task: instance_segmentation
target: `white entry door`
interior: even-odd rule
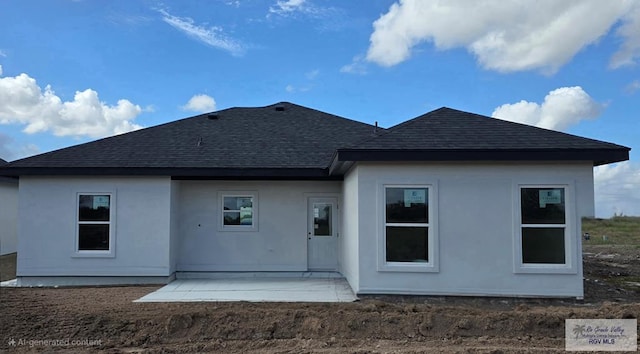
[[[308,228],[307,232],[308,242],[308,270],[330,270],[332,271],[337,269],[337,241],[339,225],[338,223],[337,198],[309,198],[308,203]]]

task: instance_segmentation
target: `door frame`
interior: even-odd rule
[[[339,240],[341,229],[340,200],[340,194],[306,194],[307,216],[307,229],[305,235],[307,239],[307,269],[310,271],[314,270],[333,271],[338,271],[339,259]],[[332,228],[333,234],[331,237],[334,244],[333,254],[335,257],[335,262],[330,266],[323,267],[325,266],[314,267],[311,263],[311,252],[313,232],[312,226],[314,217],[313,206],[314,203],[324,203],[322,202],[330,203],[334,206],[332,213]]]

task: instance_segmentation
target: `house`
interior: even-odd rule
[[[219,272],[340,272],[357,294],[410,294],[583,297],[580,218],[594,215],[593,166],[627,160],[630,148],[447,108],[441,108],[387,129],[354,121],[283,101],[267,107],[226,109],[14,161],[0,170],[0,175],[19,176],[19,236],[17,273],[20,284],[86,284],[167,283],[175,277],[204,276]]]
[[[0,256],[15,253],[17,249],[17,238],[18,206],[18,178],[2,177],[0,175]],[[0,167],[1,167],[7,164],[6,160],[0,159]]]

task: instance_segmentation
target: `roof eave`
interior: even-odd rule
[[[44,167],[11,167],[0,169],[0,175],[5,176],[169,176],[175,179],[283,179],[287,180],[302,179],[335,180],[337,176],[330,176],[327,168],[182,168],[160,167]]]
[[[398,150],[382,149],[378,150],[368,149],[338,149],[335,160],[341,162],[354,161],[378,161],[382,162],[391,161],[591,161],[594,166],[629,160],[629,148],[624,147],[619,149],[485,149],[456,149],[408,150],[404,149]]]

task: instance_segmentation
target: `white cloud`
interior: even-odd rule
[[[3,73],[2,64],[1,66],[0,64],[0,77]]]
[[[615,69],[621,67],[635,64],[637,59],[640,58],[640,2],[636,2],[636,6],[623,18],[623,24],[617,29],[616,33],[618,37],[622,38],[622,43],[620,48],[612,57],[610,63],[610,67]]]
[[[349,20],[346,16],[344,10],[336,7],[325,7],[317,5],[310,0],[278,0],[274,5],[270,6],[267,15],[267,19],[290,18],[304,20],[312,20],[316,22],[317,29],[323,31],[334,31],[343,29]]]
[[[363,60],[364,60],[363,56],[359,55],[353,58],[351,63],[345,65],[340,68],[340,72],[345,73],[361,75],[363,75],[367,74],[367,69],[365,64]]]
[[[197,112],[201,113],[213,111],[216,109],[216,104],[215,100],[211,97],[205,94],[197,94],[192,97],[182,108],[184,110]]]
[[[106,19],[115,25],[132,26],[138,26],[145,25],[151,22],[153,19],[150,17],[138,15],[130,15],[130,14],[114,12],[106,16]]]
[[[640,80],[634,80],[626,86],[625,85],[624,91],[628,94],[634,94],[639,88],[640,90]],[[0,68],[1,70],[1,66]],[[1,71],[0,73],[1,75]]]
[[[7,57],[6,53],[2,50],[0,50],[0,57]]]
[[[269,8],[269,12],[281,15],[284,15],[296,11],[307,11],[307,6],[304,6],[306,0],[285,0],[287,1],[278,0],[275,5],[274,5]]]
[[[285,91],[289,93],[306,92],[313,90],[314,85],[313,81],[317,78],[320,73],[320,69],[315,69],[305,73],[304,75],[306,79],[306,83],[299,85],[288,84],[285,88]]]
[[[32,156],[39,153],[40,150],[35,144],[17,145],[12,137],[8,135],[4,134],[0,132],[0,158],[1,158],[7,161],[11,161],[22,158]]]
[[[285,91],[289,93],[306,92],[310,91],[312,88],[312,86],[301,86],[299,87],[289,84],[285,87]]]
[[[180,31],[191,37],[212,47],[225,50],[236,56],[240,56],[244,54],[246,50],[245,46],[241,43],[225,34],[222,28],[215,26],[207,27],[195,24],[194,20],[188,17],[178,17],[170,14],[165,10],[160,9],[158,10],[163,16],[163,21]]]
[[[523,100],[519,102],[511,104],[504,104],[496,108],[492,114],[493,117],[505,120],[533,125],[543,128],[563,131],[569,127],[578,123],[583,120],[592,119],[596,118],[600,113],[602,106],[595,101],[579,86],[573,87],[565,87],[559,88],[548,93],[541,104],[530,102]]]
[[[451,0],[446,2],[414,0],[398,0],[373,25],[375,31],[371,34],[367,60],[386,66],[393,66],[409,58],[413,47],[422,42],[432,42],[437,49],[444,50],[463,47],[476,56],[480,65],[487,69],[505,72],[539,69],[547,73],[553,73],[582,49],[596,41],[605,34],[620,20],[627,21],[618,31],[623,40],[620,52],[615,55],[612,65],[621,65],[638,55],[640,32],[637,28],[640,15],[634,15],[640,7],[640,2],[617,0],[604,1],[598,0],[541,0],[534,3],[517,0]],[[627,16],[634,6],[636,11],[633,16]]]
[[[640,216],[640,166],[629,161],[625,161],[616,164],[599,166],[594,168],[594,184],[596,216],[601,217],[609,217],[615,214],[622,214],[632,216]]]
[[[55,93],[48,84],[43,91],[34,79],[23,73],[14,77],[0,77],[0,124],[21,124],[26,125],[23,131],[29,134],[40,132],[51,131],[57,136],[85,136],[96,138],[128,132],[142,127],[132,122],[141,112],[141,108],[125,99],[119,100],[116,105],[109,105],[99,100],[98,93],[91,89],[76,92],[73,100],[64,102]]]
[[[304,74],[308,80],[313,80],[319,75],[320,71],[319,69],[315,69],[310,71]]]

